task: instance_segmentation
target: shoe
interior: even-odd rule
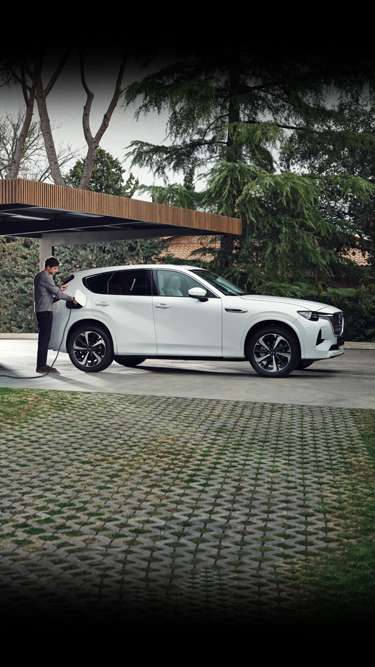
[[[36,372],[41,373],[60,373],[56,369],[47,365],[43,366],[37,366],[36,368]]]

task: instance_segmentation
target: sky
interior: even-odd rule
[[[80,80],[77,57],[73,53],[47,98],[47,106],[54,137],[55,145],[70,145],[72,149],[78,151],[77,157],[64,167],[66,171],[74,165],[76,159],[85,157],[87,149],[82,126],[82,112],[86,99],[86,95]],[[134,115],[136,107],[124,109],[121,99],[113,114],[108,127],[101,140],[100,146],[120,161],[126,170],[124,176],[125,180],[130,172],[130,161],[125,161],[126,148],[134,139],[160,144],[166,141],[166,125],[168,117],[167,111],[159,116],[155,111],[135,121]],[[94,99],[90,119],[91,130],[94,135],[99,127],[114,91],[118,71],[119,59],[112,51],[103,49],[87,60],[86,76],[88,85],[94,94]],[[0,116],[7,114],[16,115],[19,109],[25,109],[20,85],[0,88]],[[151,67],[142,70],[133,58],[128,61],[123,81],[123,87],[161,66],[165,61],[161,58]],[[152,173],[145,169],[141,170],[135,167],[131,169],[135,177],[139,178],[140,183],[148,185],[163,185],[162,180],[155,180]],[[51,57],[43,71],[43,80],[46,84],[56,59]],[[135,197],[151,201],[150,195],[137,193]],[[173,182],[182,182],[182,175],[171,175]],[[38,120],[38,112],[35,104],[34,119]]]
[[[65,169],[71,168],[78,157],[85,158],[87,147],[84,139],[82,125],[82,112],[86,96],[80,80],[77,54],[73,48],[70,58],[47,99],[48,110],[56,145],[68,145],[79,153]],[[109,126],[101,140],[100,146],[120,161],[126,170],[125,180],[130,170],[130,162],[125,160],[126,147],[134,140],[139,140],[157,144],[169,143],[166,137],[167,111],[159,116],[156,112],[136,120],[134,118],[135,107],[124,109],[120,101],[113,114]],[[91,116],[91,131],[95,134],[101,122],[113,93],[119,65],[118,44],[122,45],[124,41],[115,39],[107,43],[101,41],[96,44],[94,52],[87,61],[86,75],[88,84],[94,94],[94,98]],[[140,69],[134,58],[128,61],[123,81],[123,87],[172,61],[169,48],[165,47],[147,69]],[[0,87],[0,117],[6,113],[17,114],[18,109],[23,109],[23,100],[20,86],[16,85],[11,87]],[[43,71],[43,79],[46,84],[57,62],[64,45],[55,40],[48,45],[46,61]],[[131,168],[134,175],[144,185],[163,185],[162,179],[156,180],[150,171]],[[183,178],[182,174],[170,174],[170,182],[182,182]],[[275,45],[270,58],[278,58],[280,54]],[[150,200],[150,195],[137,193],[136,198]],[[335,62],[340,63],[340,59],[334,51]],[[35,104],[34,119],[38,119],[37,109]]]

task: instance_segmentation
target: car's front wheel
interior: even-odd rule
[[[114,356],[114,360],[119,364],[124,366],[133,367],[134,367],[142,363],[147,359],[145,358],[140,357],[124,356]]]
[[[101,327],[94,325],[83,325],[75,330],[69,338],[67,347],[70,358],[73,364],[80,370],[86,372],[98,372],[107,368],[113,362],[113,345],[110,335]]]
[[[290,374],[296,367],[300,359],[300,355],[299,344],[296,336],[291,332],[281,327],[268,326],[257,330],[251,337],[247,345],[247,357],[254,370],[261,375],[267,377],[284,377]]]

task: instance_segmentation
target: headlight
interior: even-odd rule
[[[303,316],[306,319],[314,321],[318,321],[319,317],[318,313],[317,312],[306,310],[308,311],[297,311],[299,315]]]

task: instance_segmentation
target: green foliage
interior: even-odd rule
[[[82,244],[78,246],[59,247],[58,253],[61,263],[60,272],[67,277],[73,270],[81,270],[105,266],[112,266],[126,264],[153,263],[163,250],[163,241],[159,238],[147,238],[145,239],[135,239],[130,242],[126,241],[120,241],[90,244]],[[131,173],[124,185],[122,175],[126,172],[122,167],[120,161],[101,148],[98,148],[95,162],[88,190],[119,196],[131,198],[139,187],[138,179],[137,181]],[[78,188],[80,183],[84,165],[83,160],[78,160],[65,178],[66,184]]]
[[[12,332],[29,333],[37,331],[33,300],[33,277],[38,270],[39,258],[39,244],[38,240],[6,237],[0,237],[0,261],[1,265],[0,282],[1,305],[0,314],[0,331],[4,333]]]
[[[359,216],[372,211],[375,194],[373,174],[373,156],[375,147],[372,117],[367,119],[365,106],[360,97],[363,81],[359,71],[350,73],[350,67],[334,79],[334,71],[304,56],[297,58],[288,52],[276,64],[263,53],[254,54],[241,49],[241,44],[232,41],[210,54],[187,50],[170,65],[129,86],[125,95],[125,106],[142,98],[135,117],[154,111],[168,110],[167,136],[171,143],[167,146],[135,141],[128,148],[133,164],[151,169],[156,177],[164,177],[165,187],[149,188],[156,201],[241,218],[243,223],[242,237],[221,236],[220,249],[210,248],[214,258],[208,266],[229,278],[255,288],[265,282],[325,281],[358,276],[348,253],[358,242],[354,234],[361,227]],[[195,193],[189,188],[167,183],[168,171],[181,172],[186,176],[192,164],[205,189]],[[331,109],[327,101],[327,86],[332,84],[354,102],[341,102]],[[362,232],[362,247],[368,250],[375,223],[366,215],[366,235]],[[202,262],[209,246],[199,251]]]
[[[139,183],[131,172],[125,183],[123,181],[123,175],[125,171],[122,167],[120,161],[101,148],[98,149],[88,189],[92,191],[131,198],[137,190]],[[79,188],[84,166],[84,160],[80,159],[76,163],[72,169],[64,177],[65,184],[72,187]]]
[[[201,196],[202,206],[221,215],[230,215],[234,196],[236,203],[235,215],[243,220],[243,235],[234,239],[231,263],[222,271],[226,277],[238,282],[247,289],[256,290],[258,286],[271,282],[314,282],[331,277],[338,273],[349,274],[352,263],[347,259],[338,257],[334,252],[337,230],[336,226],[321,215],[319,205],[326,192],[321,178],[311,175],[299,175],[289,172],[270,174],[258,166],[218,161],[209,172],[209,186]],[[356,179],[337,177],[336,182],[340,192],[345,189],[365,201],[370,199],[374,192],[374,186],[363,179]],[[215,256],[209,267],[219,272],[222,267],[223,259],[221,251],[213,251]],[[209,250],[208,245],[196,252],[203,257]],[[330,175],[330,184],[335,179]]]
[[[30,239],[14,239],[10,237],[0,237],[0,258],[2,270],[0,276],[0,292],[2,306],[0,312],[0,332],[5,333],[29,333],[38,331],[34,312],[33,293],[33,279],[39,268],[39,241]],[[81,270],[105,266],[113,266],[125,264],[151,263],[169,261],[169,254],[162,258],[158,256],[164,249],[162,239],[135,239],[130,242],[126,241],[111,242],[100,244],[85,244],[74,246],[63,246],[57,247],[55,253],[61,264],[55,278],[56,284],[63,284],[75,270]]]
[[[375,342],[375,285],[362,285],[355,289],[329,289],[320,296],[321,301],[341,309],[344,314],[345,320],[346,338],[355,341],[371,341]]]
[[[202,195],[180,184],[170,184],[164,187],[162,186],[139,186],[139,191],[149,193],[152,197],[153,202],[193,210],[201,207],[202,203]]]
[[[56,255],[61,263],[58,274],[58,280],[63,282],[69,278],[70,274],[76,270],[84,270],[94,268],[107,267],[130,264],[148,264],[158,262],[168,261],[168,256],[162,258],[158,256],[164,250],[163,239],[146,238],[144,239],[135,239],[131,241],[120,241],[103,243],[83,244],[75,246],[61,246],[56,249]]]
[[[320,204],[322,214],[331,219],[336,227],[335,252],[345,252],[350,255],[350,249],[356,247],[369,253],[370,273],[375,277],[375,236],[373,215],[375,198],[369,189],[370,197],[363,198],[359,196],[361,187],[363,194],[368,185],[375,184],[375,105],[363,95],[356,94],[342,99],[327,113],[318,117],[308,127],[296,132],[292,132],[281,148],[281,164],[288,169],[297,169],[302,173],[314,173],[325,178],[325,198]],[[336,183],[338,176],[341,189],[341,196],[336,196],[339,191]],[[351,188],[357,180],[357,192]]]

